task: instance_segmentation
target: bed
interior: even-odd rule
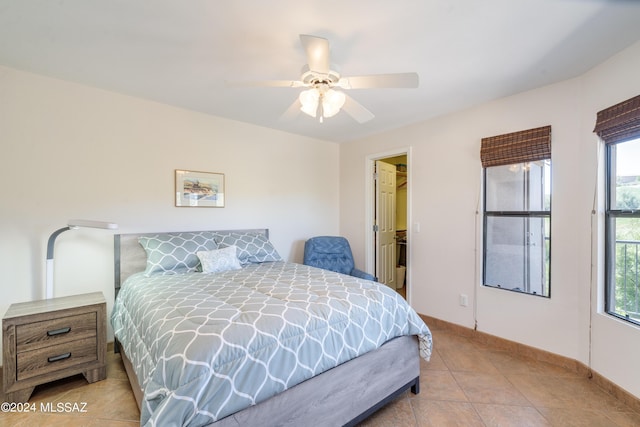
[[[268,229],[130,234],[119,234],[114,237],[116,299],[111,317],[115,338],[115,350],[120,352],[141,413],[141,425],[212,425],[218,427],[263,425],[318,426],[356,425],[408,389],[417,394],[419,390],[420,357],[429,359],[431,348],[431,335],[426,325],[397,293],[384,285],[299,264],[282,261],[268,239]]]

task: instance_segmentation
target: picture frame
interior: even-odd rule
[[[175,170],[175,189],[176,193],[175,202],[175,207],[225,207],[225,179],[224,174],[219,173],[183,170]]]

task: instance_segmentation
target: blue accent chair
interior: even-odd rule
[[[346,238],[337,236],[319,236],[308,239],[305,243],[304,252],[304,264],[345,274],[360,278],[374,281],[376,280],[374,276],[356,268],[350,246]]]

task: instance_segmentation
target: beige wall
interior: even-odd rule
[[[338,207],[338,146],[334,143],[316,140],[218,118],[70,83],[5,68],[0,68],[0,226],[0,314],[12,303],[42,298],[44,294],[46,243],[49,235],[72,219],[104,220],[118,223],[122,232],[268,227],[273,241],[283,258],[301,262],[304,239],[317,234],[337,234],[339,226]],[[113,298],[113,239],[110,231],[85,229],[61,233],[55,245],[55,296],[94,291],[103,291],[111,309]],[[220,172],[226,174],[226,208],[174,208],[174,169]]]
[[[341,198],[341,233],[351,240],[357,263],[365,263],[365,179],[366,158],[406,146],[410,146],[409,229],[410,302],[418,312],[471,328],[477,323],[478,330],[579,360],[587,365],[591,359],[592,368],[640,398],[640,372],[637,368],[637,356],[640,352],[640,329],[602,314],[597,303],[603,293],[597,291],[603,271],[600,264],[592,276],[591,262],[598,263],[603,254],[591,251],[592,233],[595,249],[600,231],[601,206],[592,228],[592,210],[596,185],[598,141],[592,132],[598,110],[640,94],[640,43],[637,43],[584,75],[561,83],[520,94],[344,145],[340,147]],[[552,236],[551,299],[480,287],[482,241],[480,140],[484,137],[537,127],[552,125]],[[460,293],[470,297],[469,308],[458,305]],[[420,233],[413,226],[421,223]]]

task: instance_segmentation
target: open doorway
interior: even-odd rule
[[[398,152],[386,153],[368,158],[370,170],[367,200],[367,215],[370,225],[367,240],[367,266],[370,271],[374,271],[379,282],[385,284],[400,293],[404,298],[409,299],[409,288],[410,284],[409,263],[408,227],[409,221],[409,150],[403,150]]]

